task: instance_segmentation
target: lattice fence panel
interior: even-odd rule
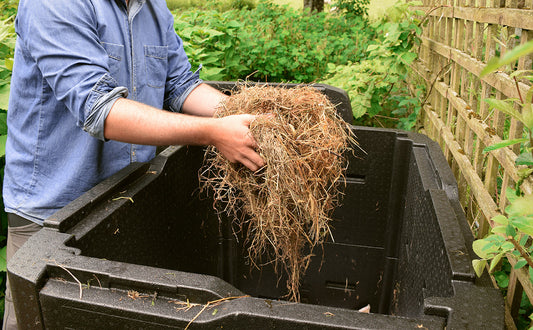
[[[521,123],[488,105],[484,100],[488,98],[504,99],[511,98],[520,99],[525,97],[530,83],[526,81],[516,81],[507,73],[499,72],[480,78],[480,74],[487,61],[533,39],[533,0],[423,0],[423,5],[419,9],[426,12],[428,21],[423,34],[419,55],[420,59],[413,67],[414,71],[426,81],[428,94],[420,121],[423,132],[440,144],[458,182],[461,203],[476,238],[484,237],[490,230],[492,217],[503,212],[507,202],[505,192],[507,187],[514,187],[520,179],[515,161],[520,151],[518,146],[501,149],[488,153],[482,153],[485,147],[509,138],[519,138],[524,136],[524,129]],[[506,326],[513,329],[523,291],[533,302],[533,287],[529,279],[527,268],[512,271],[506,299]],[[533,57],[520,58],[515,67],[517,70],[532,69]],[[520,186],[525,193],[533,193],[533,184],[531,178]],[[509,262],[513,265],[517,262],[509,255]]]

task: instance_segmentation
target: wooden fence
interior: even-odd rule
[[[518,45],[533,39],[533,0],[423,0],[423,6],[417,8],[426,12],[428,23],[424,30],[419,54],[421,59],[413,67],[416,73],[424,79],[429,93],[423,108],[420,124],[424,133],[439,142],[454,173],[460,189],[460,199],[474,234],[478,238],[484,237],[490,230],[490,218],[503,211],[506,204],[505,190],[508,186],[512,187],[520,180],[515,160],[519,151],[519,146],[497,150],[487,154],[482,152],[485,147],[508,138],[522,138],[524,131],[521,123],[490,107],[482,100],[489,98],[503,99],[510,98],[520,99],[528,90],[530,82],[516,81],[504,72],[498,72],[479,79],[480,73],[489,59],[498,54],[503,54]],[[512,269],[506,299],[506,326],[510,329],[516,328],[515,323],[523,291],[533,303],[533,287],[529,279],[528,271],[526,267],[518,270]],[[517,69],[532,69],[532,57],[523,57],[517,64]],[[533,182],[529,179],[521,186],[525,193],[533,193]],[[513,265],[517,262],[509,255],[509,262]]]

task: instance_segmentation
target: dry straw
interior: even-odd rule
[[[203,187],[214,190],[215,207],[221,212],[229,214],[241,230],[245,231],[246,242],[252,264],[256,266],[269,262],[274,262],[276,271],[284,270],[288,276],[287,285],[289,301],[299,301],[299,281],[307,268],[315,246],[320,245],[331,235],[329,226],[333,209],[337,206],[340,196],[339,183],[343,182],[347,163],[343,155],[356,144],[348,124],[339,117],[334,106],[324,94],[309,86],[291,88],[244,85],[218,109],[216,116],[220,117],[245,113],[270,115],[256,117],[249,128],[258,145],[258,151],[266,162],[266,166],[255,173],[240,164],[229,163],[213,146],[207,150],[201,175]]]

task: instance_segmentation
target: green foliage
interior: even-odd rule
[[[366,124],[365,120],[378,116],[392,116],[399,117],[398,127],[403,129],[410,130],[415,126],[417,116],[420,110],[423,88],[418,88],[411,96],[405,83],[407,77],[409,73],[409,66],[417,57],[415,46],[420,43],[418,36],[421,32],[421,21],[414,17],[423,15],[419,12],[410,11],[410,5],[417,5],[416,1],[409,3],[399,3],[389,9],[386,16],[373,24],[377,37],[367,48],[365,59],[358,62],[338,65],[330,63],[328,68],[329,77],[323,82],[345,89],[350,97],[355,119],[361,123]]]
[[[175,19],[175,29],[183,40],[185,50],[193,66],[203,65],[202,77],[211,80],[224,80],[233,75],[240,76],[247,73],[248,69],[242,65],[239,57],[236,51],[241,42],[239,31],[244,27],[244,23],[236,19],[236,11],[231,11],[225,12],[192,10],[194,11],[187,11]]]
[[[7,135],[7,111],[9,95],[11,74],[13,63],[15,40],[15,35],[13,21],[14,14],[16,13],[17,1],[5,1],[0,6],[0,17],[4,17],[0,21],[0,185],[3,181],[4,167],[5,146]],[[0,193],[0,220],[2,232],[0,236],[0,317],[3,317],[4,307],[4,298],[6,275],[6,247],[7,225],[7,216],[4,211],[3,202]]]
[[[18,5],[18,0],[3,0],[0,4],[0,19],[3,19],[14,16],[16,14]]]
[[[13,61],[15,41],[15,35],[13,23],[13,18],[7,18],[0,21],[0,110],[7,110],[9,94],[9,87],[11,75],[11,71],[13,66]],[[1,118],[0,120],[0,134],[4,135],[6,133],[1,126]]]
[[[259,2],[256,7],[248,10],[202,10],[194,9],[182,12],[175,12],[175,29],[182,38],[193,67],[203,66],[201,77],[207,80],[249,80],[304,83],[323,82],[342,88],[347,91],[351,99],[355,117],[362,125],[380,117],[381,121],[392,121],[396,127],[408,130],[413,129],[420,109],[424,91],[421,86],[410,93],[405,83],[410,64],[417,58],[415,47],[419,42],[417,35],[421,32],[421,22],[413,17],[422,14],[409,10],[411,4],[400,3],[389,9],[385,18],[372,24],[362,17],[342,12],[309,15],[286,6],[280,6],[267,2]]]
[[[524,125],[524,133],[523,138],[508,139],[484,148],[484,152],[489,152],[513,145],[517,144],[521,144],[521,153],[514,162],[517,165],[533,166],[533,86],[529,88],[525,98],[523,98],[517,85],[518,94],[520,95],[520,100],[511,98],[502,100],[493,98],[483,100],[489,105],[491,109],[495,109],[515,119]],[[533,53],[533,40],[511,50],[502,57],[495,57],[490,60],[482,71],[481,76],[490,74],[503,67],[509,66],[512,72],[509,76],[517,81],[520,79],[528,79],[533,82],[532,70],[523,70],[513,71],[514,64],[522,57]],[[517,192],[524,180],[533,173],[531,168],[519,169],[520,179],[516,185]],[[521,110],[516,110],[515,105],[519,106]]]
[[[473,261],[473,265],[477,275],[480,277],[487,263],[489,266],[489,272],[492,272],[504,256],[509,253],[517,257],[518,261],[514,267],[518,269],[525,266],[533,251],[533,247],[528,242],[530,237],[533,237],[533,195],[516,196],[514,189],[508,188],[507,195],[510,202],[509,206],[505,209],[506,215],[497,215],[491,219],[495,224],[491,231],[491,234],[484,238],[474,241],[473,246],[473,250],[481,259]]]
[[[505,210],[505,215],[498,215],[492,218],[494,225],[490,233],[487,237],[474,241],[473,246],[473,250],[481,259],[473,260],[472,263],[477,276],[481,276],[488,265],[488,272],[493,273],[495,279],[502,290],[507,289],[509,282],[509,275],[511,270],[511,266],[505,257],[512,255],[516,260],[515,269],[519,269],[528,265],[529,279],[533,284],[533,270],[531,256],[533,249],[531,242],[533,235],[533,195],[518,196],[513,189],[507,188],[507,196],[510,203]],[[521,304],[520,311],[521,316],[519,320],[520,328],[527,328],[528,320],[528,316],[533,316],[533,307],[527,297],[523,297]]]
[[[338,0],[333,3],[333,6],[338,8],[338,10],[349,15],[364,17],[368,17],[368,12],[370,0]]]
[[[184,10],[193,8],[205,10],[210,10],[227,11],[233,9],[249,9],[253,8],[257,5],[255,0],[218,0],[220,1],[210,0],[205,1],[197,0],[167,0],[167,6],[171,11],[178,10]]]
[[[516,47],[512,50],[507,53],[502,57],[493,57],[487,64],[480,74],[480,78],[481,78],[495,71],[501,67],[508,65],[513,63],[521,57],[529,54],[533,52],[533,40],[521,45]]]
[[[287,6],[282,7],[268,2],[260,2],[256,8],[248,10],[231,10],[226,12],[193,10],[179,14],[176,18],[176,30],[183,40],[194,68],[203,64],[202,78],[213,80],[230,80],[249,79],[276,82],[315,82],[327,73],[327,63],[346,63],[359,60],[373,33],[365,29],[366,23],[360,18],[347,18],[342,16],[319,13],[315,15],[306,15]]]

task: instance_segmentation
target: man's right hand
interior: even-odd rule
[[[214,145],[229,161],[234,163],[238,162],[241,163],[251,170],[255,172],[265,165],[265,160],[256,152],[257,144],[250,132],[249,127],[256,116],[252,115],[244,114],[242,115],[234,115],[215,119],[217,125],[212,132],[210,144]]]

